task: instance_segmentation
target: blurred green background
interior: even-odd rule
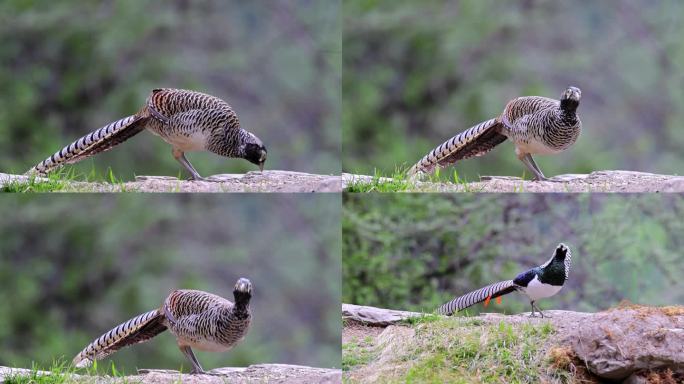
[[[319,173],[340,173],[341,134],[339,128],[341,56],[340,0],[269,0],[247,1],[181,0],[51,1],[3,0],[0,4],[0,105],[0,172],[21,173],[77,138],[110,122],[139,111],[152,88],[168,87],[193,89],[223,98],[235,109],[243,126],[261,138],[270,152],[266,168]],[[84,161],[75,168],[78,173],[104,175],[110,166],[117,177],[126,180],[136,175],[178,175],[181,168],[171,155],[171,146],[145,131],[109,152]],[[188,157],[202,175],[243,172],[258,169],[244,160],[222,158],[209,153],[191,153]]]
[[[460,1],[348,0],[343,2],[343,171],[371,174],[375,168],[388,175],[398,167],[412,165],[433,148],[454,135],[480,122],[499,115],[509,99],[524,95],[540,95],[557,99],[568,84],[580,87],[583,93],[579,111],[584,131],[575,146],[560,155],[539,157],[538,162],[546,174],[585,173],[595,170],[620,169],[675,174],[681,174],[684,164],[684,137],[681,133],[684,114],[684,3],[678,0],[566,1],[530,0],[464,0]],[[458,175],[473,181],[480,175],[522,175],[525,167],[516,159],[512,144],[504,143],[487,156],[457,163]]]
[[[201,196],[90,196],[37,196],[33,197],[5,196],[0,207],[0,241],[0,365],[29,367],[34,361],[44,367],[61,356],[69,361],[92,340],[127,319],[160,306],[167,295],[176,287],[205,290],[233,300],[232,289],[238,277],[249,277],[253,284],[253,326],[242,343],[227,353],[196,352],[205,369],[261,363],[284,363],[331,367],[340,367],[340,211],[339,196]],[[165,332],[146,343],[122,349],[99,365],[107,368],[111,359],[119,370],[134,374],[136,368],[189,369],[189,364],[177,347],[173,335]]]
[[[622,300],[648,305],[684,305],[684,239],[681,235],[684,231],[684,195],[586,195],[576,194],[516,195],[512,194],[484,195],[463,194],[455,195],[409,194],[374,196],[347,195],[344,199],[343,216],[343,302],[390,308],[431,312],[444,302],[494,282],[512,279],[519,273],[542,264],[550,258],[556,246],[562,242],[570,247],[573,255],[570,276],[562,292],[537,304],[543,309],[563,309],[579,311],[599,311],[615,305]],[[518,292],[503,297],[503,304],[477,305],[469,309],[469,313],[492,312],[516,313],[530,310],[528,300]]]

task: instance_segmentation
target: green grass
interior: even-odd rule
[[[65,167],[56,170],[43,177],[34,175],[30,176],[27,181],[12,181],[0,187],[0,192],[15,193],[54,192],[61,191],[74,190],[73,182],[83,182],[96,183],[107,182],[113,185],[117,185],[121,193],[126,191],[124,180],[114,175],[110,167],[105,175],[97,174],[94,168],[87,174],[83,174],[77,173],[73,167]]]
[[[502,322],[495,324],[485,324],[471,328],[466,332],[462,331],[463,326],[460,322],[447,320],[428,328],[417,329],[416,339],[423,341],[417,347],[414,353],[418,358],[406,373],[404,379],[406,383],[419,382],[443,382],[466,383],[480,382],[489,383],[518,383],[541,382],[544,361],[539,354],[541,346],[546,338],[553,333],[553,327],[548,323],[536,326],[531,324],[513,325]]]
[[[404,319],[399,323],[407,325],[415,325],[433,322],[437,321],[443,318],[442,316],[436,314],[426,313],[419,316],[415,316]]]
[[[30,383],[49,384],[69,383],[71,373],[73,373],[74,369],[69,367],[64,361],[55,361],[48,369],[42,369],[34,364],[28,374],[12,374],[5,378],[4,384],[26,384]],[[44,374],[41,372],[49,372],[49,374]]]
[[[415,186],[413,182],[407,178],[407,169],[398,169],[391,175],[385,176],[380,171],[376,170],[373,177],[370,181],[355,180],[350,183],[345,190],[345,192],[358,193],[381,192],[400,192],[410,190]]]
[[[35,176],[30,176],[28,181],[12,181],[2,186],[1,192],[18,193],[41,192],[50,192],[59,191],[67,189],[70,183],[77,178],[72,168],[69,169],[61,169],[55,172],[53,172],[43,178],[39,178]]]
[[[123,373],[117,370],[113,362],[108,369],[103,372],[98,372],[97,362],[90,367],[83,369],[78,369],[63,360],[57,360],[52,363],[51,366],[43,368],[35,364],[31,367],[30,372],[26,373],[15,373],[5,378],[4,384],[58,384],[75,382],[72,375],[80,374],[82,375],[101,376],[105,375],[116,378],[124,378],[124,383],[126,381]]]
[[[407,192],[419,190],[425,192],[430,192],[429,188],[418,188],[416,182],[421,181],[426,183],[445,184],[443,183],[458,185],[462,187],[464,192],[477,192],[482,188],[475,188],[465,179],[460,177],[456,169],[453,170],[449,177],[442,177],[440,169],[420,180],[413,180],[407,175],[409,168],[405,167],[397,167],[394,172],[390,174],[386,174],[376,169],[370,181],[362,180],[355,180],[347,185],[344,192],[357,193],[361,193],[378,192],[382,193],[389,192]]]
[[[356,343],[352,342],[344,344],[342,347],[342,370],[346,372],[351,370],[355,367],[365,365],[374,359],[376,354],[375,353],[374,348],[368,346],[373,340],[368,339],[361,343]]]

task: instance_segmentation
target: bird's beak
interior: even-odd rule
[[[264,165],[266,163],[263,162],[259,163],[259,167],[261,173],[262,171],[263,173]]]

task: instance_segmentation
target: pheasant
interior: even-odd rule
[[[102,335],[87,346],[73,359],[73,365],[79,368],[89,366],[93,361],[102,359],[126,346],[147,341],[167,329],[176,337],[179,349],[191,361],[193,374],[204,373],[191,348],[208,351],[224,352],[230,349],[244,338],[250,326],[251,320],[250,302],[252,291],[251,281],[241,277],[236,283],[233,291],[235,303],[213,294],[195,290],[175,290],[166,299],[160,308],[139,315],[121,324]]]
[[[481,123],[451,138],[431,151],[409,170],[409,175],[415,177],[431,173],[435,167],[445,167],[460,160],[484,155],[506,139],[510,139],[514,144],[517,157],[535,176],[535,180],[548,180],[532,158],[532,154],[553,154],[563,151],[575,143],[581,131],[581,122],[576,113],[581,97],[580,89],[570,86],[563,92],[560,101],[540,96],[518,97],[508,102],[503,112],[500,116]]]
[[[456,298],[444,304],[438,308],[437,313],[445,315],[451,315],[455,312],[460,311],[483,301],[487,304],[493,298],[497,298],[512,292],[517,291],[524,293],[529,298],[532,308],[531,317],[535,317],[535,309],[544,317],[543,313],[535,304],[536,300],[553,296],[559,292],[568,278],[571,265],[571,252],[567,246],[561,243],[557,247],[552,257],[542,265],[522,273],[513,279],[495,283]]]
[[[267,151],[262,141],[253,134],[241,128],[237,115],[226,102],[216,97],[193,91],[174,89],[154,89],[139,112],[111,123],[78,139],[30,169],[27,173],[43,175],[66,164],[72,164],[94,155],[108,150],[146,129],[171,144],[173,157],[191,174],[191,180],[204,180],[185,157],[185,152],[206,150],[222,156],[245,159],[258,166],[262,172],[266,159]]]

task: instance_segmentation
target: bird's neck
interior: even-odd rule
[[[237,292],[235,292],[235,301],[233,309],[232,308],[233,315],[239,318],[246,318],[250,316],[250,309],[249,305],[250,303],[251,295]]]
[[[240,158],[245,156],[244,149],[244,144],[249,134],[244,129],[238,128],[236,129],[223,129],[213,132],[207,141],[207,150],[215,154],[226,157],[235,158]]]
[[[547,284],[558,286],[563,285],[566,280],[566,270],[565,266],[563,262],[559,262],[554,260],[548,265],[544,267],[539,269],[538,274],[538,278],[542,283]]]
[[[559,114],[558,114],[562,122],[566,125],[571,125],[569,126],[575,125],[578,121],[577,112],[578,102],[573,100],[565,99],[560,102]]]
[[[246,319],[250,317],[251,316],[251,312],[249,306],[250,305],[236,305],[233,310],[233,316],[238,319]]]

